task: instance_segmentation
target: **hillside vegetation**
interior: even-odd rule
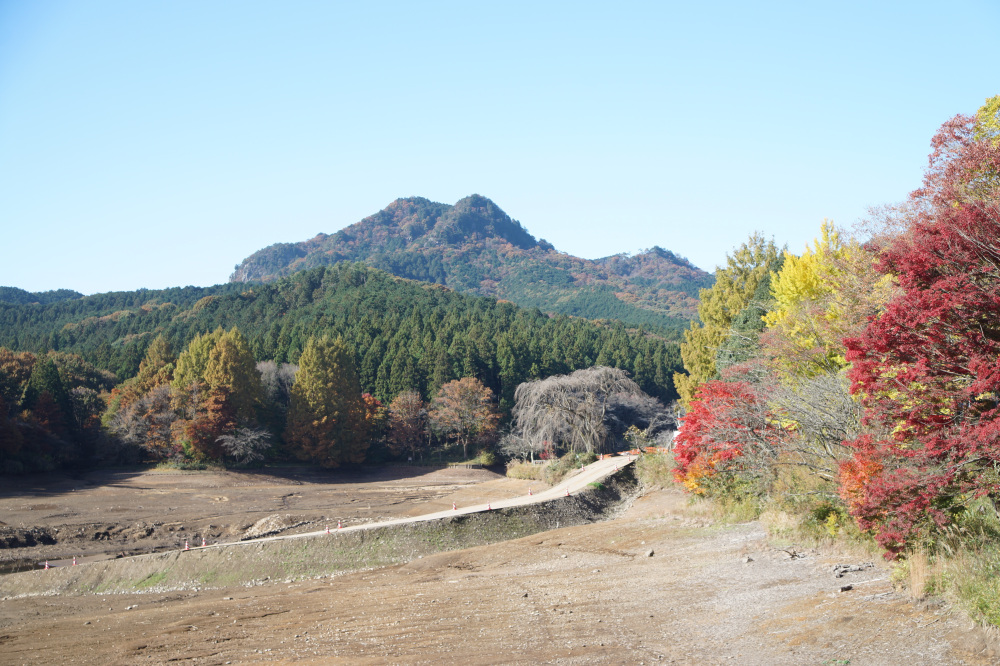
[[[319,267],[264,284],[109,293],[45,305],[0,305],[0,463],[13,471],[62,465],[71,467],[89,464],[109,434],[148,457],[245,462],[262,459],[274,444],[285,453],[328,466],[370,460],[369,448],[381,440],[389,421],[389,449],[423,454],[432,436],[442,443],[457,442],[466,455],[470,444],[490,444],[498,420],[513,408],[515,388],[526,381],[598,365],[625,369],[643,391],[666,402],[675,397],[671,374],[681,368],[677,345],[642,330],[629,330],[620,322],[604,325],[577,318],[552,316],[504,302],[457,293],[442,286],[401,279],[362,264],[346,262],[330,267]],[[411,404],[413,433],[405,434],[404,419],[404,403]]]
[[[489,199],[473,194],[452,206],[417,197],[396,200],[381,211],[332,235],[322,234],[304,242],[274,244],[255,253],[239,264],[229,280],[236,282],[267,281],[321,265],[333,265],[342,261],[361,261],[401,277],[442,284],[459,291],[509,300],[524,307],[537,307],[546,312],[596,319],[615,319],[632,326],[644,325],[661,333],[675,335],[696,316],[697,292],[712,283],[712,277],[669,251],[656,247],[634,256],[616,255],[596,260],[582,259],[556,251],[550,243],[539,241]]]

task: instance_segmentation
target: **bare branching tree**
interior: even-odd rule
[[[664,440],[662,435],[667,434],[674,429],[676,422],[673,409],[665,406],[658,400],[644,393],[637,394],[629,393],[618,393],[610,396],[605,422],[609,437],[616,442],[627,441],[626,433],[631,430],[639,432],[641,441],[646,445],[651,445],[655,442]]]
[[[793,384],[781,384],[771,396],[771,403],[781,416],[795,424],[792,436],[785,440],[783,449],[794,456],[798,464],[803,465],[822,478],[833,480],[836,476],[839,462],[850,457],[852,451],[842,443],[857,437],[861,431],[861,405],[849,394],[849,382],[842,370],[801,379]]]
[[[249,465],[263,460],[272,443],[270,434],[267,430],[260,428],[238,428],[233,433],[220,436],[217,440],[229,456],[233,458],[238,465]]]
[[[263,361],[258,363],[256,367],[261,376],[261,382],[264,398],[267,403],[273,404],[282,412],[286,412],[290,401],[291,388],[294,383],[296,373],[299,369],[297,365],[285,363],[279,364],[274,361]]]
[[[542,380],[522,383],[515,391],[515,405],[512,411],[514,421],[513,434],[521,441],[508,443],[506,448],[526,451],[531,455],[543,449],[546,442],[558,443],[569,450],[593,452],[603,450],[609,435],[606,418],[616,399],[626,395],[645,396],[640,388],[623,370],[600,366],[596,366],[566,375],[553,376]]]
[[[169,455],[171,450],[171,427],[178,416],[171,404],[171,391],[169,385],[163,384],[152,389],[135,402],[115,414],[109,425],[109,431],[125,444],[142,448],[150,455],[159,458],[163,458]]]

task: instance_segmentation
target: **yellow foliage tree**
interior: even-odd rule
[[[991,142],[995,145],[1000,141],[1000,95],[998,95],[987,99],[983,106],[978,109],[975,117],[974,132],[975,139],[980,141],[987,140]]]
[[[893,287],[892,279],[879,273],[874,267],[875,255],[854,239],[844,240],[835,225],[830,220],[823,220],[819,238],[798,257],[786,251],[782,268],[772,276],[771,288],[775,306],[762,317],[769,330],[764,339],[776,368],[785,376],[809,377],[841,370],[847,366],[843,339],[859,332],[866,322],[890,297]]]
[[[216,343],[226,333],[223,328],[219,327],[214,332],[198,335],[191,341],[186,349],[178,357],[171,384],[174,388],[186,388],[194,383],[204,381],[204,375],[209,359],[210,354]]]
[[[363,462],[369,445],[369,421],[356,370],[353,351],[342,338],[324,338],[310,338],[299,360],[300,367],[292,389],[285,439],[291,450],[301,459],[314,462],[326,467],[336,467],[342,464]]]
[[[257,408],[262,400],[262,391],[260,375],[256,368],[256,362],[247,342],[240,332],[235,328],[220,335],[209,352],[204,372],[204,380],[211,389],[224,388],[231,407],[238,422],[248,422],[254,420]]]

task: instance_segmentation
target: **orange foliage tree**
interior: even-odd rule
[[[455,439],[462,444],[464,457],[468,459],[468,445],[473,442],[485,441],[495,433],[499,418],[494,402],[493,392],[476,378],[467,377],[444,384],[431,402],[428,412],[428,417],[432,430],[447,437]]]

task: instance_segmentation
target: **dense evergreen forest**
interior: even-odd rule
[[[622,368],[630,372],[644,391],[665,401],[675,398],[671,375],[682,366],[677,346],[641,330],[629,331],[620,322],[596,323],[569,317],[552,316],[492,299],[463,295],[439,286],[399,279],[361,264],[347,263],[302,272],[272,283],[107,293],[43,306],[14,306],[0,303],[0,345],[12,350],[42,353],[50,350],[76,353],[100,369],[111,371],[122,381],[136,374],[149,342],[162,333],[174,349],[183,349],[198,334],[236,326],[246,338],[256,359],[295,363],[310,336],[342,336],[355,350],[362,388],[383,400],[411,387],[429,394],[451,379],[476,376],[503,398],[502,409],[508,410],[515,386],[526,379],[559,374],[596,364]]]
[[[0,303],[19,304],[33,304],[31,303],[46,304],[53,303],[58,301],[82,298],[83,294],[72,290],[66,289],[52,290],[44,292],[28,292],[20,288],[4,286],[0,288]]]
[[[282,439],[289,396],[270,405],[266,396],[287,391],[306,350],[313,346],[313,377],[329,371],[325,340],[336,340],[337,363],[368,402],[352,406],[359,423],[378,422],[380,408],[401,394],[415,392],[422,399],[441,395],[445,386],[464,378],[476,378],[481,398],[496,405],[500,419],[509,414],[518,384],[595,365],[625,369],[645,392],[667,402],[675,397],[671,374],[681,368],[678,346],[644,330],[629,330],[620,322],[595,322],[564,316],[551,316],[494,299],[461,294],[441,286],[398,278],[363,264],[343,262],[333,266],[310,269],[273,282],[110,293],[40,305],[0,305],[0,385],[7,425],[0,424],[0,438],[13,436],[12,424],[24,423],[16,458],[23,464],[29,442],[54,429],[64,447],[50,446],[55,464],[84,465],[100,435],[99,420],[107,426],[131,404],[143,404],[147,431],[167,404],[172,415],[189,413],[182,425],[171,422],[191,454],[199,441],[207,442],[200,453],[222,455],[215,440],[238,431],[246,434],[234,447],[258,436],[245,426],[265,426],[274,441]],[[243,376],[255,363],[270,389],[257,387],[261,378]],[[38,396],[45,396],[42,416],[31,414]],[[364,458],[351,453],[344,461],[355,462]],[[134,426],[118,424],[121,433]],[[293,368],[284,380],[283,368]],[[82,448],[72,442],[91,442]]]

